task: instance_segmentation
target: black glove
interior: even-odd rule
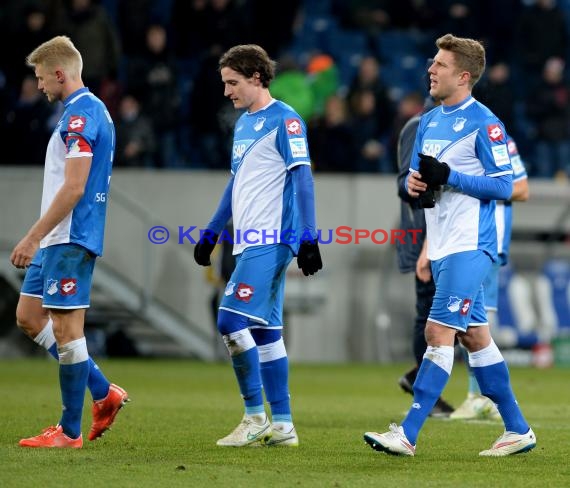
[[[434,188],[428,187],[425,192],[420,192],[419,201],[419,207],[424,209],[429,208],[434,208],[436,200],[435,197]]]
[[[199,241],[195,246],[194,251],[194,258],[197,264],[203,266],[207,266],[211,265],[210,256],[217,242],[218,238],[218,234],[208,229],[206,229],[202,234]]]
[[[434,187],[434,186],[446,184],[448,180],[450,172],[449,166],[444,162],[440,162],[434,157],[418,153],[420,158],[419,169],[421,176],[421,181],[427,183],[428,187]]]
[[[313,275],[314,274],[323,267],[317,239],[310,241],[305,241],[301,242],[298,253],[297,258],[298,267],[300,268],[305,276]]]

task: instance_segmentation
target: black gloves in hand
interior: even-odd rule
[[[298,267],[300,268],[305,276],[313,275],[314,274],[323,267],[317,239],[310,241],[305,241],[301,242],[298,253],[297,258]]]
[[[197,264],[203,266],[207,266],[211,265],[210,256],[217,242],[219,236],[214,232],[210,230],[206,229],[202,234],[199,241],[195,246],[194,251],[194,258]]]
[[[450,168],[446,163],[438,161],[436,158],[418,152],[418,156],[420,157],[419,170],[423,182],[427,183],[428,187],[432,188],[436,186],[446,184],[448,180],[450,172]]]
[[[434,188],[428,187],[424,192],[420,192],[419,201],[419,207],[424,209],[429,208],[434,208],[436,201],[435,197]]]

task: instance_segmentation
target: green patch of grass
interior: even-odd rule
[[[396,381],[409,365],[291,365],[292,408],[300,442],[299,448],[219,448],[214,441],[230,432],[241,419],[243,408],[231,366],[178,360],[100,360],[100,365],[107,376],[128,390],[132,400],[119,414],[112,431],[93,443],[86,440],[82,450],[39,450],[18,448],[18,439],[39,433],[41,429],[58,421],[60,404],[56,361],[44,359],[0,361],[0,486],[84,487],[160,487],[192,486],[203,487],[370,487],[379,486],[420,487],[570,486],[570,470],[568,466],[570,427],[570,369],[512,368],[511,376],[517,398],[538,439],[538,447],[529,454],[496,459],[479,457],[477,452],[490,446],[503,430],[502,424],[486,422],[468,422],[428,419],[420,435],[416,458],[392,457],[372,450],[363,443],[362,434],[368,430],[385,431],[391,421],[400,422],[412,398],[400,391]],[[467,381],[464,366],[457,365],[443,397],[457,406],[465,398]],[[87,395],[83,426],[86,435],[91,420],[90,399]]]

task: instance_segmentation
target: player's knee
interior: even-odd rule
[[[28,336],[33,338],[41,331],[43,323],[42,321],[42,317],[38,317],[33,313],[24,307],[18,306],[16,312],[16,323],[19,328]]]
[[[242,330],[223,335],[222,337],[231,357],[236,356],[245,352],[251,349],[256,346],[256,344],[248,328]]]

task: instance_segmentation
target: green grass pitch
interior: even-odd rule
[[[396,381],[409,365],[317,365],[291,364],[291,388],[294,419],[300,438],[300,448],[219,448],[214,442],[233,429],[242,416],[242,405],[230,364],[211,364],[182,360],[100,360],[100,365],[108,377],[128,390],[132,400],[119,414],[112,430],[95,442],[85,440],[91,419],[89,394],[86,399],[83,427],[85,442],[82,450],[39,450],[18,448],[18,439],[39,433],[41,429],[58,421],[60,405],[56,362],[48,359],[0,360],[0,486],[5,487],[228,487],[437,487],[570,487],[570,369],[556,368],[542,370],[518,367],[510,370],[518,400],[538,439],[537,448],[528,454],[496,459],[479,457],[477,452],[488,447],[503,432],[502,424],[428,419],[420,436],[415,458],[399,458],[375,452],[363,443],[362,434],[368,430],[385,431],[391,421],[400,422],[412,398],[400,391]],[[466,374],[463,364],[457,364],[443,397],[458,406],[466,394]]]

